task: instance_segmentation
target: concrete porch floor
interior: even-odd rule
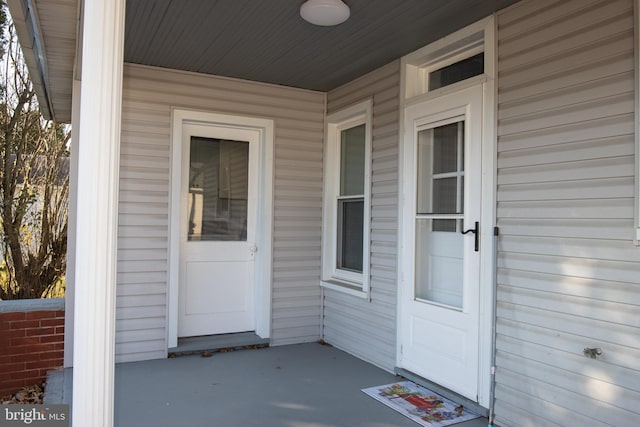
[[[194,355],[158,360],[118,364],[116,368],[115,391],[115,427],[176,426],[199,426],[242,427],[263,426],[304,427],[416,427],[416,423],[362,393],[360,389],[395,382],[400,378],[332,347],[311,343],[213,354],[212,358]],[[67,369],[59,387],[65,390],[60,397],[65,403],[69,403],[71,394],[72,371]],[[480,418],[455,425],[458,427],[487,427],[487,418]]]

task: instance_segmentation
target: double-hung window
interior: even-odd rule
[[[366,297],[369,290],[370,173],[371,155],[371,101],[367,100],[327,116],[324,192],[323,265],[322,284],[327,287]]]

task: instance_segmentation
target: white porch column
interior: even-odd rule
[[[79,147],[78,147],[80,123],[80,89],[81,81],[74,79],[72,93],[72,115],[71,146],[69,172],[69,193],[67,241],[67,262],[65,278],[66,283],[65,290],[65,322],[64,345],[64,361],[63,365],[65,368],[73,366],[73,352],[74,316],[76,255],[78,198],[77,187],[78,189],[78,161]]]
[[[72,423],[79,427],[113,426],[116,254],[119,159],[125,0],[84,0],[84,19],[81,26],[82,38],[81,92],[78,167],[78,194],[75,290],[73,403]]]

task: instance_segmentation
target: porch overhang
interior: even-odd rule
[[[329,91],[513,3],[518,0],[440,0],[436,1],[404,0],[399,4],[395,2],[371,2],[367,0],[347,0],[352,14],[348,21],[335,27],[318,27],[303,21],[299,14],[299,8],[303,1],[279,0],[264,2],[245,0],[225,0],[213,3],[208,0],[192,0],[186,4],[179,0],[136,0],[127,2],[124,62],[209,74],[321,91]],[[44,117],[61,122],[70,122],[73,79],[80,79],[81,62],[75,54],[81,52],[80,18],[86,0],[7,0]]]
[[[71,100],[76,54],[78,20],[78,2],[74,0],[8,0],[7,2],[16,31],[40,106],[40,110],[45,118],[61,123],[69,123],[71,119]]]

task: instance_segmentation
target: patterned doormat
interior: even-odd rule
[[[481,416],[467,410],[462,406],[410,381],[403,381],[396,383],[363,389],[363,392],[423,426],[430,427],[443,427],[480,417]]]

